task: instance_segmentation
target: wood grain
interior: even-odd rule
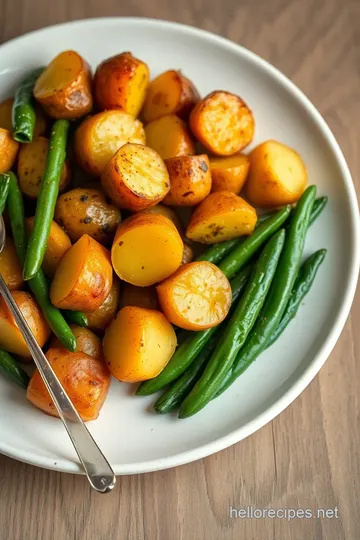
[[[168,471],[145,475],[119,478],[116,491],[104,497],[91,492],[84,478],[41,470],[0,456],[0,540],[203,540],[233,540],[241,538],[245,540],[358,540],[360,528],[360,507],[357,500],[360,487],[359,417],[360,373],[360,299],[358,294],[343,334],[326,365],[300,398],[271,423],[244,441],[207,459]],[[278,67],[305,91],[327,120],[343,149],[359,190],[360,62],[360,3],[356,0],[226,0],[217,3],[204,0],[153,0],[149,2],[145,0],[59,0],[50,3],[43,0],[0,0],[0,41],[4,41],[31,30],[62,21],[98,16],[141,16],[158,17],[198,26],[226,36],[259,54]],[[327,508],[339,507],[339,519],[229,519],[229,504],[235,507],[250,505],[258,507]]]

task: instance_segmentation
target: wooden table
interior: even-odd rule
[[[358,500],[360,485],[359,419],[360,415],[360,303],[358,294],[351,316],[335,349],[322,371],[297,401],[272,422],[244,441],[207,459],[172,470],[145,475],[119,478],[116,491],[104,497],[91,493],[85,478],[46,471],[0,456],[0,540],[220,540],[291,540],[358,540],[360,532],[360,508]],[[99,16],[145,16],[163,18],[201,27],[223,35],[247,47],[277,66],[308,95],[321,112],[334,132],[345,154],[358,187],[360,167],[360,106],[360,3],[356,0],[213,0],[151,0],[58,0],[50,2],[43,0],[0,0],[0,41],[5,41],[31,30],[67,20]],[[338,509],[339,518],[307,519],[229,519],[229,505],[280,508]]]

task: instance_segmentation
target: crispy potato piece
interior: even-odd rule
[[[161,117],[151,122],[145,126],[145,130],[147,145],[155,150],[160,155],[162,159],[165,159],[177,156],[195,155],[195,143],[185,122],[174,114],[170,114]]]
[[[266,208],[282,206],[282,205],[295,203],[300,197],[305,189],[307,181],[307,171],[304,163],[298,153],[289,147],[277,141],[269,140],[257,146],[249,155],[250,161],[250,170],[245,186],[245,193],[250,202],[255,205]]]
[[[104,356],[107,364],[114,377],[121,381],[132,382],[138,382],[155,377],[162,371],[174,353],[177,343],[175,331],[163,314],[158,311],[134,306],[128,306],[121,309],[106,331],[103,343]]]
[[[242,198],[230,192],[224,191],[210,194],[195,210],[190,219],[186,232],[186,236],[190,239],[200,243],[211,244],[222,242],[237,237],[245,235],[250,235],[253,231],[257,221],[257,217],[255,209]]]
[[[129,52],[125,52],[107,59],[100,64],[97,69],[94,78],[94,96],[99,109],[114,109],[119,108],[135,117],[139,114],[144,102],[149,80],[149,70],[147,64],[136,58]]]
[[[212,192],[221,191],[228,191],[239,194],[245,182],[249,168],[249,160],[248,156],[240,154],[222,158],[209,157],[212,182]]]
[[[108,295],[105,300],[97,310],[90,312],[85,312],[88,318],[88,328],[95,331],[104,331],[110,323],[115,316],[118,309],[120,292],[120,283],[118,279],[114,278],[112,286]]]
[[[133,285],[129,283],[124,283],[122,290],[121,298],[120,303],[121,307],[130,306],[134,306],[141,307],[149,309],[158,309],[158,305],[157,296],[156,290],[154,286],[144,287],[140,287]]]
[[[193,83],[188,79],[179,71],[174,70],[170,70],[163,73],[150,82],[143,108],[143,117],[146,122],[150,122],[168,114],[175,114],[186,120],[191,110],[200,98],[199,94]]]
[[[212,182],[211,178],[209,160],[207,155],[203,154],[198,156],[181,156],[167,159],[165,162],[170,178],[170,190],[164,199],[164,204],[176,206],[194,206],[198,204],[208,196],[211,190],[211,186]]]
[[[54,306],[63,309],[86,311],[93,311],[100,307],[108,295],[111,289],[113,278],[113,274],[111,265],[109,252],[100,244],[88,235],[85,234],[65,253],[56,271],[50,290],[50,298]]]
[[[183,243],[181,237],[174,224],[167,218],[161,215],[147,213],[149,214],[137,214],[125,220],[118,226],[111,252],[111,257],[114,270],[119,277],[129,283],[142,287],[153,285],[169,276],[180,266],[183,252]]]
[[[11,132],[12,130],[12,109],[14,100],[13,98],[9,98],[4,101],[0,103],[0,127],[7,130]],[[43,135],[46,131],[48,122],[46,117],[42,109],[37,104],[35,107],[36,115],[36,119],[35,123],[33,136],[34,138]]]
[[[159,214],[164,216],[171,220],[181,235],[182,235],[184,231],[184,227],[182,222],[180,218],[174,209],[168,207],[160,203],[141,211],[141,213],[146,213]]]
[[[103,355],[101,339],[89,329],[74,324],[69,326],[70,327],[76,339],[76,352],[82,352],[94,358],[103,359]],[[54,335],[53,336],[50,341],[49,346],[50,349],[63,349],[64,347],[59,339]]]
[[[91,73],[90,68],[86,61],[75,51],[69,50],[63,52],[56,56],[38,78],[35,84],[33,93],[35,98],[42,106],[47,114],[51,117],[57,119],[76,119],[87,114],[91,111],[93,103],[91,89]]]
[[[68,351],[64,348],[52,348],[45,354],[51,366],[83,421],[95,420],[98,416],[106,398],[110,383],[110,373],[104,362],[98,358],[92,357],[82,352],[72,352]],[[29,383],[27,390],[27,399],[36,407],[40,409],[47,414],[58,417],[58,414],[54,404],[38,370],[36,370],[33,375]]]
[[[218,325],[228,314],[231,304],[232,293],[230,284],[224,273],[212,263],[204,261],[190,263],[180,267],[177,272],[157,286],[158,299],[162,310],[168,320],[180,328],[196,331],[203,330]]]
[[[194,257],[194,251],[190,244],[188,242],[184,241],[184,248],[182,260],[181,265],[184,265],[189,263],[193,261]]]
[[[100,176],[109,161],[120,147],[128,142],[142,144],[146,143],[145,132],[142,123],[130,115],[120,110],[112,110],[99,113],[84,120],[76,131],[74,139],[74,147],[76,158],[79,164],[85,171],[94,176]]]
[[[217,155],[231,155],[238,152],[252,141],[254,134],[255,125],[252,113],[248,107],[242,99],[234,94],[222,91],[214,91],[199,102],[192,111],[189,119],[190,127],[195,137],[211,152]]]
[[[5,173],[9,171],[13,166],[15,162],[19,148],[20,144],[13,139],[11,131],[5,130],[7,129],[0,128],[0,173]]]
[[[22,266],[17,256],[15,247],[14,242],[9,236],[6,236],[5,245],[3,249],[0,254],[0,273],[9,289],[12,290],[21,289],[24,283],[22,275]]]
[[[110,243],[113,238],[118,224],[121,220],[121,214],[119,209],[107,201],[105,194],[101,190],[91,189],[77,188],[67,192],[58,198],[55,209],[55,220],[66,230],[72,241],[78,240],[83,234],[87,234],[102,244]]]
[[[26,144],[22,144],[19,153],[17,170],[20,188],[23,193],[30,198],[35,199],[38,197],[42,178],[45,171],[47,157],[49,146],[49,139],[42,137],[37,137],[31,142]],[[62,171],[60,182],[59,191],[63,191],[68,184],[71,176],[69,162],[65,161]]]
[[[156,152],[147,146],[137,144],[127,143],[119,149],[106,166],[101,176],[101,182],[105,191],[115,204],[124,209],[135,211],[139,211],[154,205],[161,201],[170,190],[169,176],[164,162]]]
[[[64,230],[54,221],[52,220],[47,243],[47,247],[43,261],[42,267],[46,275],[51,278],[55,273],[63,256],[71,247],[71,243],[70,239]],[[34,225],[34,217],[30,217],[25,220],[27,234],[29,237]]]
[[[27,362],[31,362],[31,355],[24,339],[11,313],[2,297],[0,297],[0,346],[10,352],[22,357],[22,361]],[[45,344],[50,335],[50,329],[39,307],[30,293],[19,291],[12,291],[12,295],[21,312],[25,318],[40,347]]]

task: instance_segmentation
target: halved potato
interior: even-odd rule
[[[194,206],[198,204],[208,196],[211,190],[211,178],[209,160],[206,154],[195,156],[182,156],[170,158],[165,161],[166,166],[169,174],[170,182],[170,191],[163,200],[164,204],[175,206]]]
[[[128,283],[124,283],[122,290],[121,298],[120,303],[121,307],[130,306],[134,306],[141,307],[149,309],[158,309],[158,304],[156,290],[154,286],[143,287],[139,287]]]
[[[186,236],[191,240],[207,244],[212,244],[222,242],[237,237],[245,235],[250,235],[253,231],[257,221],[257,217],[255,209],[242,198],[230,192],[224,191],[210,194],[195,210],[190,219],[186,232]]]
[[[67,251],[60,262],[51,285],[50,292],[50,296],[52,304],[61,309],[65,309],[85,311],[91,311],[99,308],[109,294],[112,284],[113,274],[108,250],[91,237],[85,234]]]
[[[130,217],[122,222],[117,229],[111,252],[111,257],[114,270],[120,278],[134,285],[142,287],[153,285],[169,276],[180,266],[183,252],[183,243],[180,235],[173,223],[167,218],[161,215],[140,213]]]
[[[156,204],[162,200],[170,189],[168,172],[164,163],[160,156],[153,150],[147,146],[131,143],[127,143],[119,149],[106,166],[101,176],[101,182],[105,191],[115,204],[124,209],[128,209],[134,211],[139,211]]]
[[[24,283],[22,275],[22,266],[17,256],[17,255],[13,239],[6,235],[5,245],[3,249],[0,254],[0,273],[9,289],[12,290],[21,289]]]
[[[159,214],[164,216],[171,220],[181,235],[183,235],[184,229],[183,223],[178,215],[175,210],[160,203],[141,211],[142,213],[146,213]]]
[[[22,144],[19,153],[17,168],[20,189],[26,196],[35,199],[39,196],[41,181],[45,171],[48,151],[49,149],[49,140],[44,137],[37,137],[31,142],[26,144]],[[65,161],[62,170],[59,189],[60,192],[65,189],[70,180],[70,169],[69,162]]]
[[[94,358],[103,359],[102,343],[100,338],[94,333],[90,329],[86,328],[73,324],[70,327],[76,339],[76,348],[75,352],[82,352]],[[64,347],[60,340],[54,335],[51,339],[48,347],[52,349],[56,348],[63,349]]]
[[[76,119],[90,112],[92,108],[91,77],[91,73],[90,68],[86,61],[76,52],[71,50],[67,50],[57,55],[40,75],[37,80],[34,87],[34,97],[41,104],[45,111],[50,117],[58,119]]]
[[[217,155],[231,155],[238,152],[252,141],[254,134],[255,125],[253,116],[250,110],[244,101],[239,97],[229,92],[221,91],[214,91],[197,103],[191,113],[189,121],[191,130],[200,143],[211,152]]]
[[[195,154],[195,143],[189,130],[185,122],[174,114],[170,114],[161,117],[147,124],[145,130],[147,145],[155,150],[164,159],[176,156],[191,155]]]
[[[12,109],[14,100],[13,98],[9,98],[0,103],[0,127],[7,130],[11,132],[12,130]],[[41,107],[36,104],[35,109],[36,114],[36,118],[33,135],[34,138],[43,135],[46,131],[48,122],[46,117]]]
[[[19,148],[20,144],[13,139],[11,131],[5,130],[7,129],[0,128],[0,173],[5,173],[9,171],[13,166],[15,162]]]
[[[221,191],[228,191],[239,194],[246,180],[250,164],[248,156],[239,154],[228,157],[219,158],[213,157],[209,157],[212,182],[212,192]]]
[[[111,110],[98,113],[84,120],[76,131],[74,139],[74,147],[76,158],[79,164],[85,171],[94,176],[100,176],[107,164],[119,148],[128,142],[141,144],[145,144],[146,140],[143,126],[141,122],[125,112],[120,110]]]
[[[305,189],[307,181],[307,173],[305,165],[298,153],[291,148],[277,141],[269,140],[257,146],[249,155],[250,161],[250,170],[245,186],[246,196],[252,204],[262,207],[277,207],[282,205],[295,203],[300,197]]]
[[[104,331],[115,316],[117,312],[119,304],[120,287],[120,283],[117,278],[113,278],[113,283],[109,293],[104,302],[94,311],[88,312],[84,312],[88,319],[88,328],[95,331]]]
[[[147,64],[136,58],[129,52],[125,52],[107,59],[98,66],[94,78],[94,95],[96,103],[101,110],[120,108],[126,112],[136,117],[139,113],[144,102],[149,79],[149,70]]]
[[[200,97],[198,92],[193,83],[188,79],[179,71],[174,70],[170,70],[163,73],[150,82],[143,108],[143,117],[146,122],[150,122],[167,114],[175,114],[182,118],[187,118],[194,105],[199,101]]]

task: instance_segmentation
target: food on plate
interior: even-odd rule
[[[30,143],[21,145],[18,157],[17,172],[20,188],[23,193],[30,198],[36,199],[39,195],[41,182],[46,168],[46,164],[49,147],[49,140],[42,136],[33,139]],[[63,191],[70,180],[70,168],[68,162],[65,161],[62,168],[60,178],[59,191]]]
[[[21,143],[28,143],[32,141],[33,137],[36,120],[36,113],[33,101],[33,91],[34,85],[37,79],[42,72],[44,68],[37,68],[25,77],[20,83],[16,89],[12,109],[12,130],[14,139]]]
[[[94,358],[103,359],[102,346],[101,339],[93,332],[89,329],[73,324],[70,327],[76,339],[76,350],[73,352],[82,352]],[[49,349],[59,349],[64,348],[60,341],[56,336],[53,336],[49,344]]]
[[[91,175],[96,176],[100,176],[109,161],[119,148],[128,142],[140,144],[146,144],[145,132],[142,123],[131,115],[121,110],[110,110],[98,113],[85,119],[76,130],[74,140],[74,150],[77,161],[82,168]]]
[[[115,316],[118,310],[119,303],[120,289],[120,282],[114,276],[112,286],[109,293],[104,301],[100,306],[100,307],[93,311],[87,312],[85,314],[89,323],[87,325],[91,330],[103,332]]]
[[[182,261],[182,265],[192,262],[194,258],[194,251],[192,247],[188,242],[184,241],[184,245]]]
[[[245,186],[246,196],[252,204],[262,207],[277,207],[282,205],[295,203],[300,197],[305,189],[307,181],[307,173],[305,165],[299,154],[291,148],[279,142],[270,140],[257,146],[249,155],[250,163],[250,168],[248,177]]]
[[[84,311],[93,311],[100,307],[110,292],[113,278],[109,251],[88,235],[85,234],[65,253],[57,269],[50,288],[50,296],[52,304],[61,309],[70,309]]]
[[[111,250],[112,265],[117,275],[123,280],[134,285],[143,287],[152,285],[167,278],[177,270],[181,263],[183,252],[183,242],[179,233],[175,226],[169,219],[162,215],[147,213],[140,213],[124,220],[118,227]]]
[[[196,156],[180,156],[167,159],[165,161],[170,180],[170,190],[164,199],[164,204],[175,206],[195,206],[205,199],[209,194],[211,190],[211,178],[209,162],[208,156],[204,154]]]
[[[195,142],[185,122],[180,118],[174,114],[168,114],[150,122],[145,126],[145,130],[147,145],[155,150],[160,155],[162,159],[165,159],[177,156],[195,155]]]
[[[12,131],[12,113],[14,98],[9,98],[0,103],[0,127],[9,131]],[[35,111],[36,117],[35,124],[33,132],[33,138],[40,136],[45,134],[48,124],[48,121],[44,113],[42,108],[37,104],[35,104]]]
[[[171,220],[181,235],[182,235],[184,231],[184,227],[182,222],[179,216],[174,209],[164,205],[165,204],[158,203],[156,205],[141,211],[143,213],[148,213],[159,214],[164,216]]]
[[[11,131],[1,128],[0,129],[0,173],[5,173],[12,168],[15,162],[18,152],[20,144],[13,139]]]
[[[77,241],[83,234],[87,234],[102,244],[106,244],[111,242],[116,230],[118,224],[121,220],[121,214],[119,209],[108,201],[105,195],[100,189],[82,188],[75,188],[58,197],[55,209],[55,219],[59,225],[64,228],[73,242]]]
[[[156,289],[154,286],[143,287],[139,287],[128,283],[124,283],[122,289],[121,297],[120,302],[121,307],[130,306],[142,307],[149,309],[158,309],[158,303]]]
[[[7,236],[5,241],[5,245],[3,249],[0,254],[0,273],[9,289],[11,290],[22,289],[24,282],[22,275],[22,266],[19,260],[17,255],[16,250],[13,239],[11,237]]]
[[[136,382],[155,377],[166,365],[175,351],[177,342],[175,331],[170,323],[163,314],[158,311],[135,306],[127,306],[122,308],[106,330],[103,345],[104,357],[112,375],[121,381]]]
[[[209,157],[212,182],[212,192],[223,191],[228,191],[239,194],[246,180],[249,168],[249,160],[248,156],[241,154],[236,154],[229,157]]]
[[[211,244],[221,242],[245,235],[250,235],[254,230],[257,220],[256,210],[249,204],[245,200],[231,192],[222,191],[210,194],[195,210],[190,219],[186,232],[186,236],[190,239],[202,243]]]
[[[254,119],[251,111],[243,100],[238,96],[229,92],[221,91],[214,91],[198,102],[191,112],[189,121],[191,130],[198,141],[213,154],[221,156],[228,156],[237,153],[249,144],[253,140],[255,126]]]
[[[0,372],[6,377],[10,380],[15,383],[22,388],[25,389],[27,388],[30,378],[26,371],[21,367],[20,363],[5,350],[0,348]]]
[[[91,111],[93,103],[91,88],[91,73],[90,68],[86,61],[75,51],[69,50],[63,52],[56,56],[40,75],[35,84],[33,93],[35,98],[49,116],[56,119],[77,119],[87,114]]]
[[[104,362],[98,358],[92,357],[82,352],[70,352],[63,349],[52,348],[45,354],[51,366],[83,421],[95,420],[98,416],[106,398],[110,383],[110,374]],[[47,389],[38,370],[36,370],[31,378],[27,390],[27,398],[32,404],[46,413],[53,416],[59,416]]]
[[[107,59],[100,63],[96,71],[94,78],[94,96],[98,108],[103,110],[119,108],[136,117],[139,113],[144,102],[149,79],[149,70],[147,64],[136,58],[129,52],[124,52]]]

